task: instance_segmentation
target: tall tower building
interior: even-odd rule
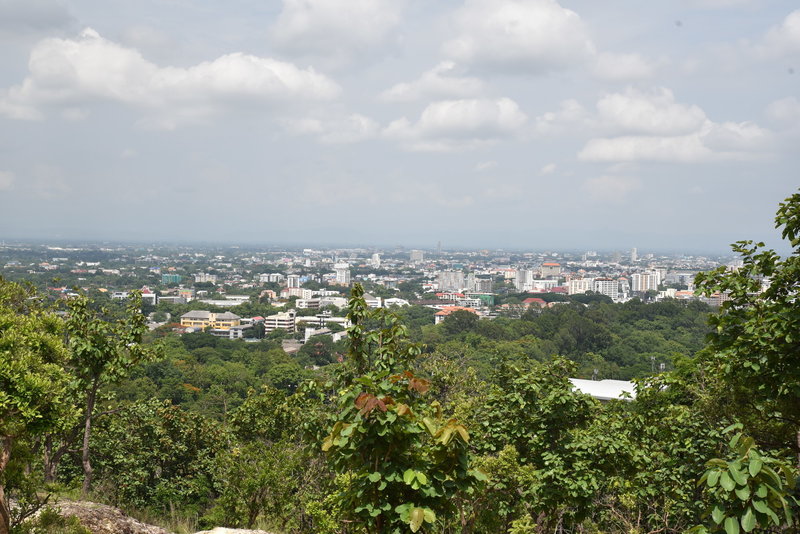
[[[349,286],[351,281],[350,274],[350,265],[347,263],[334,263],[334,268],[336,276],[336,283],[340,285]]]
[[[410,253],[410,262],[415,263],[419,263],[423,262],[424,258],[424,254],[423,251],[419,250],[411,250]]]
[[[634,263],[638,261],[638,252],[636,247],[635,247],[631,249],[630,256],[631,263]]]

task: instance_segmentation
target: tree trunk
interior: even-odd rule
[[[0,534],[9,534],[10,528],[10,511],[7,504],[4,490],[4,486],[0,482]],[[12,440],[11,436],[2,436],[0,439],[2,446],[0,449],[0,474],[4,471],[9,461],[11,452]]]
[[[89,444],[91,429],[92,416],[95,404],[98,384],[95,380],[87,396],[85,420],[82,449],[82,465],[84,474],[84,478],[82,486],[82,495],[84,498],[87,496],[91,486],[93,469],[90,460],[90,449]]]
[[[44,483],[52,483],[55,481],[57,468],[57,463],[53,455],[52,446],[52,436],[48,435],[45,439],[43,449]]]

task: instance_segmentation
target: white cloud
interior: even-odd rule
[[[771,102],[768,106],[766,112],[768,117],[774,122],[792,126],[796,126],[800,121],[800,101],[795,97],[788,97]]]
[[[464,98],[478,95],[484,90],[484,83],[479,78],[459,76],[457,65],[451,61],[443,61],[432,69],[423,73],[417,80],[397,84],[381,94],[381,99],[388,101],[410,101],[428,98]]]
[[[541,168],[539,172],[540,175],[547,175],[551,174],[556,171],[557,165],[554,163],[548,163]]]
[[[577,100],[572,99],[568,99],[561,102],[557,111],[553,112],[547,112],[536,118],[535,130],[539,133],[545,135],[561,134],[574,131],[584,130],[588,127],[593,127],[593,120],[587,111]]]
[[[273,42],[282,50],[288,53],[325,59],[329,65],[334,67],[349,63],[356,57],[372,54],[389,40],[400,23],[405,5],[405,0],[283,0],[283,10],[271,29]]]
[[[580,17],[573,11],[563,8],[555,0],[467,0],[464,6],[456,13],[455,24],[458,35],[444,45],[445,54],[452,58],[480,68],[525,73],[541,73],[559,69],[590,59],[594,52],[594,46]]]
[[[695,162],[731,159],[736,160],[752,159],[768,144],[770,132],[751,123],[733,123],[729,122],[718,124],[707,120],[699,131],[685,135],[665,136],[623,136],[611,138],[592,138],[579,153],[579,159],[591,161],[656,161],[690,163]]]
[[[595,113],[588,112],[578,101],[568,100],[562,102],[558,111],[546,113],[536,119],[536,130],[541,134],[568,134],[572,136],[593,136],[579,153],[579,159],[591,161],[628,162],[643,160],[681,162],[692,162],[725,159],[750,159],[769,149],[773,139],[771,132],[751,122],[718,122],[711,121],[700,107],[677,102],[670,89],[658,87],[647,91],[629,88],[622,92],[606,94],[597,101]]]
[[[656,88],[648,92],[630,88],[623,93],[606,94],[597,102],[598,120],[605,126],[633,133],[640,133],[669,135],[690,133],[700,128],[706,120],[705,113],[697,106],[677,103],[671,91],[665,88]]]
[[[104,39],[94,30],[88,29],[83,31],[78,39],[47,39],[40,42],[32,51],[29,63],[29,74],[21,84],[0,93],[0,114],[19,119],[43,118],[43,107],[54,106],[77,108],[94,100],[107,100],[149,109],[155,116],[143,122],[160,127],[174,127],[177,123],[205,117],[220,109],[243,103],[266,103],[331,99],[341,91],[335,82],[311,69],[301,69],[290,63],[239,53],[228,54],[209,62],[204,62],[188,68],[160,67],[144,59],[139,52]]]
[[[372,119],[360,114],[352,114],[346,117],[329,120],[323,120],[310,118],[285,120],[284,124],[289,131],[296,134],[315,135],[322,143],[333,144],[342,144],[360,142],[375,137],[379,131],[379,124]]]
[[[594,75],[603,80],[614,82],[640,80],[652,78],[655,72],[655,66],[638,53],[617,54],[604,52],[597,54],[594,69]]]
[[[398,140],[409,150],[427,150],[440,151],[473,148],[493,143],[500,139],[513,136],[523,127],[527,120],[526,116],[519,108],[516,102],[508,98],[501,98],[496,100],[484,99],[469,99],[438,101],[427,106],[416,123],[411,123],[406,117],[393,121],[384,131],[385,136]]]
[[[0,171],[0,191],[12,189],[15,181],[15,176],[12,172],[8,171]]]
[[[800,54],[800,8],[788,14],[780,24],[770,29],[765,35],[761,43],[756,46],[756,51],[762,55],[770,57],[779,56],[796,55]]]

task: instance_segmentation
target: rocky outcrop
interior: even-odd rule
[[[80,523],[94,534],[174,534],[160,527],[144,523],[124,514],[120,509],[111,506],[85,501],[62,500],[51,506],[57,509],[60,515],[66,517],[76,517]],[[200,531],[194,534],[271,534],[262,530],[252,530],[218,527],[211,530]]]
[[[143,523],[126,515],[115,507],[84,501],[60,501],[53,507],[59,510],[60,515],[67,517],[75,517],[88,529],[94,534],[173,534],[163,528]]]

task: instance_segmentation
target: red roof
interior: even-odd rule
[[[454,312],[460,310],[467,311],[473,313],[477,315],[477,311],[472,308],[457,306],[448,306],[437,312],[435,315],[440,316],[445,316],[449,315]]]
[[[537,304],[546,304],[546,303],[543,299],[539,298],[528,298],[524,300],[523,299],[523,304],[532,304],[536,303]]]

